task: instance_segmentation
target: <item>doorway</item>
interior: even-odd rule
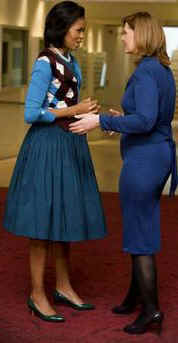
[[[27,81],[27,46],[28,38],[27,31],[24,30],[4,28],[2,36],[2,87],[16,87],[24,85]]]

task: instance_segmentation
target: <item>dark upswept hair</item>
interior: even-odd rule
[[[47,15],[45,23],[44,38],[45,49],[46,48],[50,47],[50,45],[52,45],[57,48],[62,48],[64,45],[64,38],[69,29],[74,23],[77,20],[85,17],[85,11],[84,7],[81,6],[75,2],[71,1],[64,1],[62,2],[57,4],[51,9]]]
[[[135,53],[137,57],[137,63],[145,56],[153,56],[157,57],[161,64],[167,66],[171,64],[170,60],[167,54],[166,48],[166,44],[165,35],[162,27],[158,21],[154,18],[147,12],[138,12],[131,15],[125,16],[127,17],[122,18],[122,28],[127,23],[132,30],[134,30],[134,33],[136,49]]]

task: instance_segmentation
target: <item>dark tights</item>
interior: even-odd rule
[[[131,255],[132,259],[132,277],[128,293],[124,301],[125,304],[131,304],[137,301],[138,296],[140,297],[140,301],[143,306],[143,311],[146,315],[154,312],[158,310],[159,308],[157,289],[157,274],[155,256],[153,255]]]
[[[158,324],[159,334],[161,333],[161,325],[164,315],[159,311],[159,307],[157,289],[157,274],[155,256],[153,255],[132,255],[132,278],[130,287],[125,301],[127,300],[127,304],[129,305],[129,300],[132,308],[138,303],[136,299],[142,304],[142,310],[134,322],[128,325],[124,329],[124,331],[130,334],[138,334],[145,333],[148,329],[151,323]]]

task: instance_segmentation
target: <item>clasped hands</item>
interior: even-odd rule
[[[98,113],[101,107],[98,105],[96,100],[91,101],[91,99],[89,98],[84,100],[78,105],[84,106],[88,104],[88,110],[86,113],[78,114],[80,115],[75,115],[75,118],[79,120],[75,122],[74,122],[69,125],[69,130],[77,134],[82,135],[87,133],[95,128],[99,127],[99,117]],[[108,111],[113,115],[121,115],[121,112],[111,109]],[[109,134],[111,135],[115,132],[109,130]]]

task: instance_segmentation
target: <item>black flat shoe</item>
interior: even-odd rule
[[[161,312],[157,311],[149,315],[148,315],[141,313],[138,317],[132,324],[128,325],[124,328],[124,331],[129,334],[143,334],[149,330],[154,324],[154,326],[155,330],[157,328],[159,335],[161,332],[162,326],[162,322],[164,318],[164,314]]]
[[[135,310],[137,305],[121,305],[123,304],[116,306],[113,308],[112,307],[112,311],[114,314],[125,315],[133,313]]]
[[[31,298],[28,298],[27,303],[28,308],[32,311],[32,315],[33,313],[41,319],[45,321],[52,322],[64,322],[65,320],[63,316],[57,314],[55,315],[46,315],[44,314],[39,311]]]
[[[65,296],[56,290],[55,290],[53,294],[53,296],[55,303],[59,303],[64,304],[71,307],[76,310],[82,311],[89,310],[94,310],[95,308],[95,306],[91,304],[78,304],[74,303],[69,299]]]
[[[139,297],[133,302],[131,303],[124,303],[124,301],[121,305],[115,306],[116,307],[112,308],[112,312],[115,314],[124,315],[130,314],[134,312],[137,306],[141,304],[141,301]]]

